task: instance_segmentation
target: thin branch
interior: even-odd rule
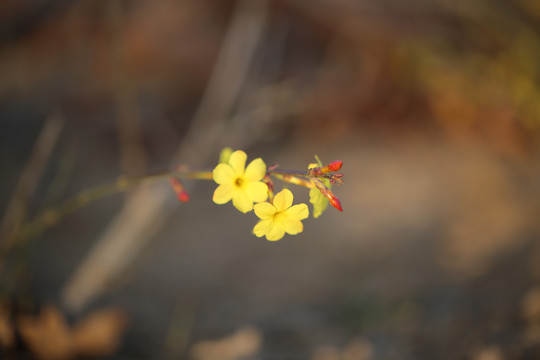
[[[0,232],[1,246],[8,249],[13,243],[15,234],[18,233],[26,218],[28,203],[33,196],[52,153],[58,141],[64,123],[61,114],[54,113],[48,117],[43,128],[38,137],[34,145],[31,156],[18,181],[16,188],[8,205],[0,227]]]
[[[17,234],[13,236],[14,241],[9,244],[3,244],[1,249],[2,255],[5,255],[14,244],[20,245],[26,241],[42,233],[47,229],[57,224],[61,219],[79,209],[92,203],[115,194],[130,190],[136,187],[175,177],[182,179],[212,180],[213,176],[211,170],[193,169],[184,165],[180,165],[175,171],[169,172],[163,172],[144,176],[132,177],[121,177],[114,182],[90,188],[82,191],[66,200],[62,203],[46,210],[39,216],[32,221],[24,225]],[[309,188],[315,187],[311,182],[291,175],[292,174],[303,176],[310,178],[321,177],[321,175],[314,175],[300,171],[274,169],[267,172],[268,175],[273,175],[280,180]]]

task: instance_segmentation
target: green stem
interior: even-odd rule
[[[212,173],[208,171],[185,171],[180,169],[172,172],[167,172],[144,176],[128,178],[126,177],[121,177],[113,183],[102,185],[82,191],[78,194],[71,197],[59,205],[44,211],[44,212],[32,221],[24,225],[17,234],[10,239],[6,239],[2,245],[2,253],[7,252],[15,243],[22,242],[41,233],[46,229],[55,225],[63,218],[78,209],[98,200],[133,188],[142,185],[156,182],[173,176],[184,179],[197,179],[212,180]]]
[[[281,169],[274,169],[270,171],[268,171],[268,174],[272,174],[277,175],[279,174],[284,175],[288,175],[299,176],[309,178],[323,178],[330,179],[332,176],[332,174],[324,173],[326,174],[313,174],[307,171],[284,170]]]
[[[48,228],[57,224],[61,219],[80,208],[98,200],[121,192],[126,191],[138,186],[155,182],[166,179],[172,176],[182,179],[189,179],[212,180],[212,172],[208,170],[197,170],[184,166],[180,166],[172,172],[166,172],[137,177],[120,177],[117,181],[85,190],[74,196],[69,198],[58,206],[48,209],[36,218],[22,226],[18,233],[2,242],[0,252],[0,256],[5,255],[15,243],[23,242],[38,235]],[[317,177],[329,177],[326,175],[313,175],[306,171],[300,171],[273,169],[267,173],[276,176],[279,180],[287,181],[287,177],[294,176],[310,178]],[[313,187],[307,184],[297,184],[309,187]]]
[[[272,173],[273,176],[280,180],[285,182],[290,183],[308,188],[312,188],[314,187],[313,183],[309,180],[288,174],[278,173]]]

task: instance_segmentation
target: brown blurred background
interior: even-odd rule
[[[266,163],[303,171],[316,153],[325,162],[342,159],[345,184],[336,188],[345,212],[329,209],[320,219],[306,219],[304,233],[271,243],[250,234],[257,217],[212,203],[213,182],[186,182],[192,201],[180,205],[166,182],[143,187],[90,204],[2,259],[1,353],[11,358],[36,358],[207,359],[486,359],[540,359],[540,3],[534,0],[478,1],[317,0],[159,1],[24,0],[0,3],[0,199],[4,230],[16,226],[85,188],[130,176],[169,170],[178,163],[213,168],[223,146],[246,150],[250,159],[262,156]],[[113,307],[117,312],[85,332],[76,326],[95,313]],[[295,198],[307,202],[307,190],[294,188]],[[44,310],[52,306],[58,314],[45,321]],[[19,337],[3,343],[2,329]],[[63,350],[57,354],[42,344]]]

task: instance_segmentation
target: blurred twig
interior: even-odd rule
[[[189,129],[173,160],[177,162],[181,159],[188,159],[192,162],[203,163],[213,152],[215,143],[224,131],[224,121],[229,115],[243,83],[264,29],[267,9],[267,1],[242,0],[238,2],[209,83]],[[136,190],[127,200],[119,213],[100,237],[88,255],[64,287],[63,300],[66,306],[74,311],[80,310],[91,299],[101,292],[108,283],[126,268],[164,223],[172,212],[174,201],[167,186],[157,185]]]
[[[43,198],[40,203],[39,209],[47,208],[59,202],[67,187],[67,186],[75,171],[78,159],[78,146],[75,140],[70,143],[62,153],[58,164],[58,168],[55,173],[53,178],[44,193]]]
[[[13,237],[16,242],[23,242],[40,234],[46,229],[58,223],[62,218],[78,209],[98,200],[142,185],[169,178],[172,173],[167,172],[157,174],[130,178],[120,177],[117,181],[110,183],[83,190],[77,194],[69,198],[55,207],[47,209],[43,213],[21,227]]]
[[[0,239],[2,239],[2,248],[9,248],[12,244],[14,239],[14,235],[19,231],[26,218],[27,206],[35,191],[54,148],[58,140],[64,123],[61,114],[55,113],[48,117],[43,128],[34,145],[30,159],[22,172],[12,197],[6,209],[0,228]]]

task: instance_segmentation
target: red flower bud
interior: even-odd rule
[[[329,201],[332,206],[341,212],[343,211],[342,208],[340,201],[337,197],[334,196],[329,198]]]
[[[327,173],[336,171],[340,169],[342,165],[342,161],[336,161],[330,163],[330,164],[323,167],[317,167],[309,169],[309,174],[312,175],[322,175]]]
[[[334,161],[329,164],[328,167],[330,170],[331,171],[339,171],[342,166],[342,161],[338,160],[336,161]]]
[[[177,194],[178,199],[182,202],[186,203],[189,202],[190,198],[189,194],[184,190]]]
[[[339,199],[334,195],[332,191],[325,186],[323,182],[318,179],[311,179],[311,180],[316,187],[329,201],[332,206],[338,210],[342,212],[342,207]]]
[[[185,203],[189,201],[190,198],[189,195],[182,184],[177,178],[171,177],[170,180],[171,185],[176,195],[179,200],[180,201]]]

